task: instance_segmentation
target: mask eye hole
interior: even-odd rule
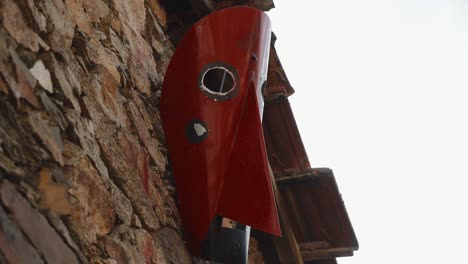
[[[218,62],[208,64],[204,67],[200,73],[199,78],[199,87],[204,95],[216,101],[224,101],[233,98],[237,94],[238,90],[238,77],[237,70],[230,65],[225,63]]]
[[[207,70],[202,78],[203,89],[204,88],[214,93],[222,95],[228,93],[233,90],[235,83],[232,73],[227,70],[226,68],[222,67],[215,67]]]

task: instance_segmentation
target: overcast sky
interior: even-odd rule
[[[328,167],[333,168],[361,248],[354,257],[338,259],[340,264],[467,263],[468,229],[468,102],[468,1],[441,0],[275,0],[276,9],[269,13],[277,38],[276,47],[286,73],[296,92],[290,99],[312,167]]]

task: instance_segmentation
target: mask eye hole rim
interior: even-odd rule
[[[199,74],[198,83],[199,88],[205,96],[216,101],[225,101],[234,98],[238,94],[239,90],[239,79],[237,69],[231,65],[227,63],[223,62],[213,62],[205,65],[202,69]],[[204,78],[207,72],[213,69],[222,69],[228,73],[231,77],[233,82],[233,86],[229,90],[225,92],[217,92],[213,91],[204,85]]]

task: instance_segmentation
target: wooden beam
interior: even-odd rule
[[[329,242],[325,241],[315,241],[311,242],[305,242],[299,243],[299,247],[301,251],[311,251],[321,249],[326,249],[330,248],[330,246]]]
[[[291,184],[298,183],[304,183],[313,182],[317,180],[317,177],[313,175],[310,173],[304,173],[306,174],[302,174],[293,176],[287,176],[279,178],[276,178],[276,182],[280,187]]]
[[[329,175],[331,172],[331,170],[327,168],[308,168],[306,169],[285,169],[280,175],[279,173],[275,174],[276,184],[281,187],[292,184],[298,184],[309,183],[318,181],[318,175]]]
[[[319,250],[307,250],[301,251],[302,256],[305,262],[306,261],[310,261],[326,259],[332,259],[338,257],[353,256],[354,252],[353,248],[343,247],[345,248],[317,249]]]
[[[270,167],[270,172],[272,179],[273,190],[276,198],[277,207],[280,220],[281,227],[282,233],[282,237],[274,237],[273,240],[278,256],[280,263],[291,264],[304,264],[299,246],[297,242],[289,221],[287,214],[282,210],[283,206],[283,203],[278,191],[273,175],[271,168]]]

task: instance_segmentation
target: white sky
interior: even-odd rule
[[[296,92],[290,99],[301,134],[313,167],[329,167],[333,169],[360,244],[360,249],[353,257],[339,259],[340,264],[467,263],[468,243],[468,180],[468,102],[468,1],[442,0],[275,0],[276,9],[269,12],[277,38],[276,47],[286,73]]]

